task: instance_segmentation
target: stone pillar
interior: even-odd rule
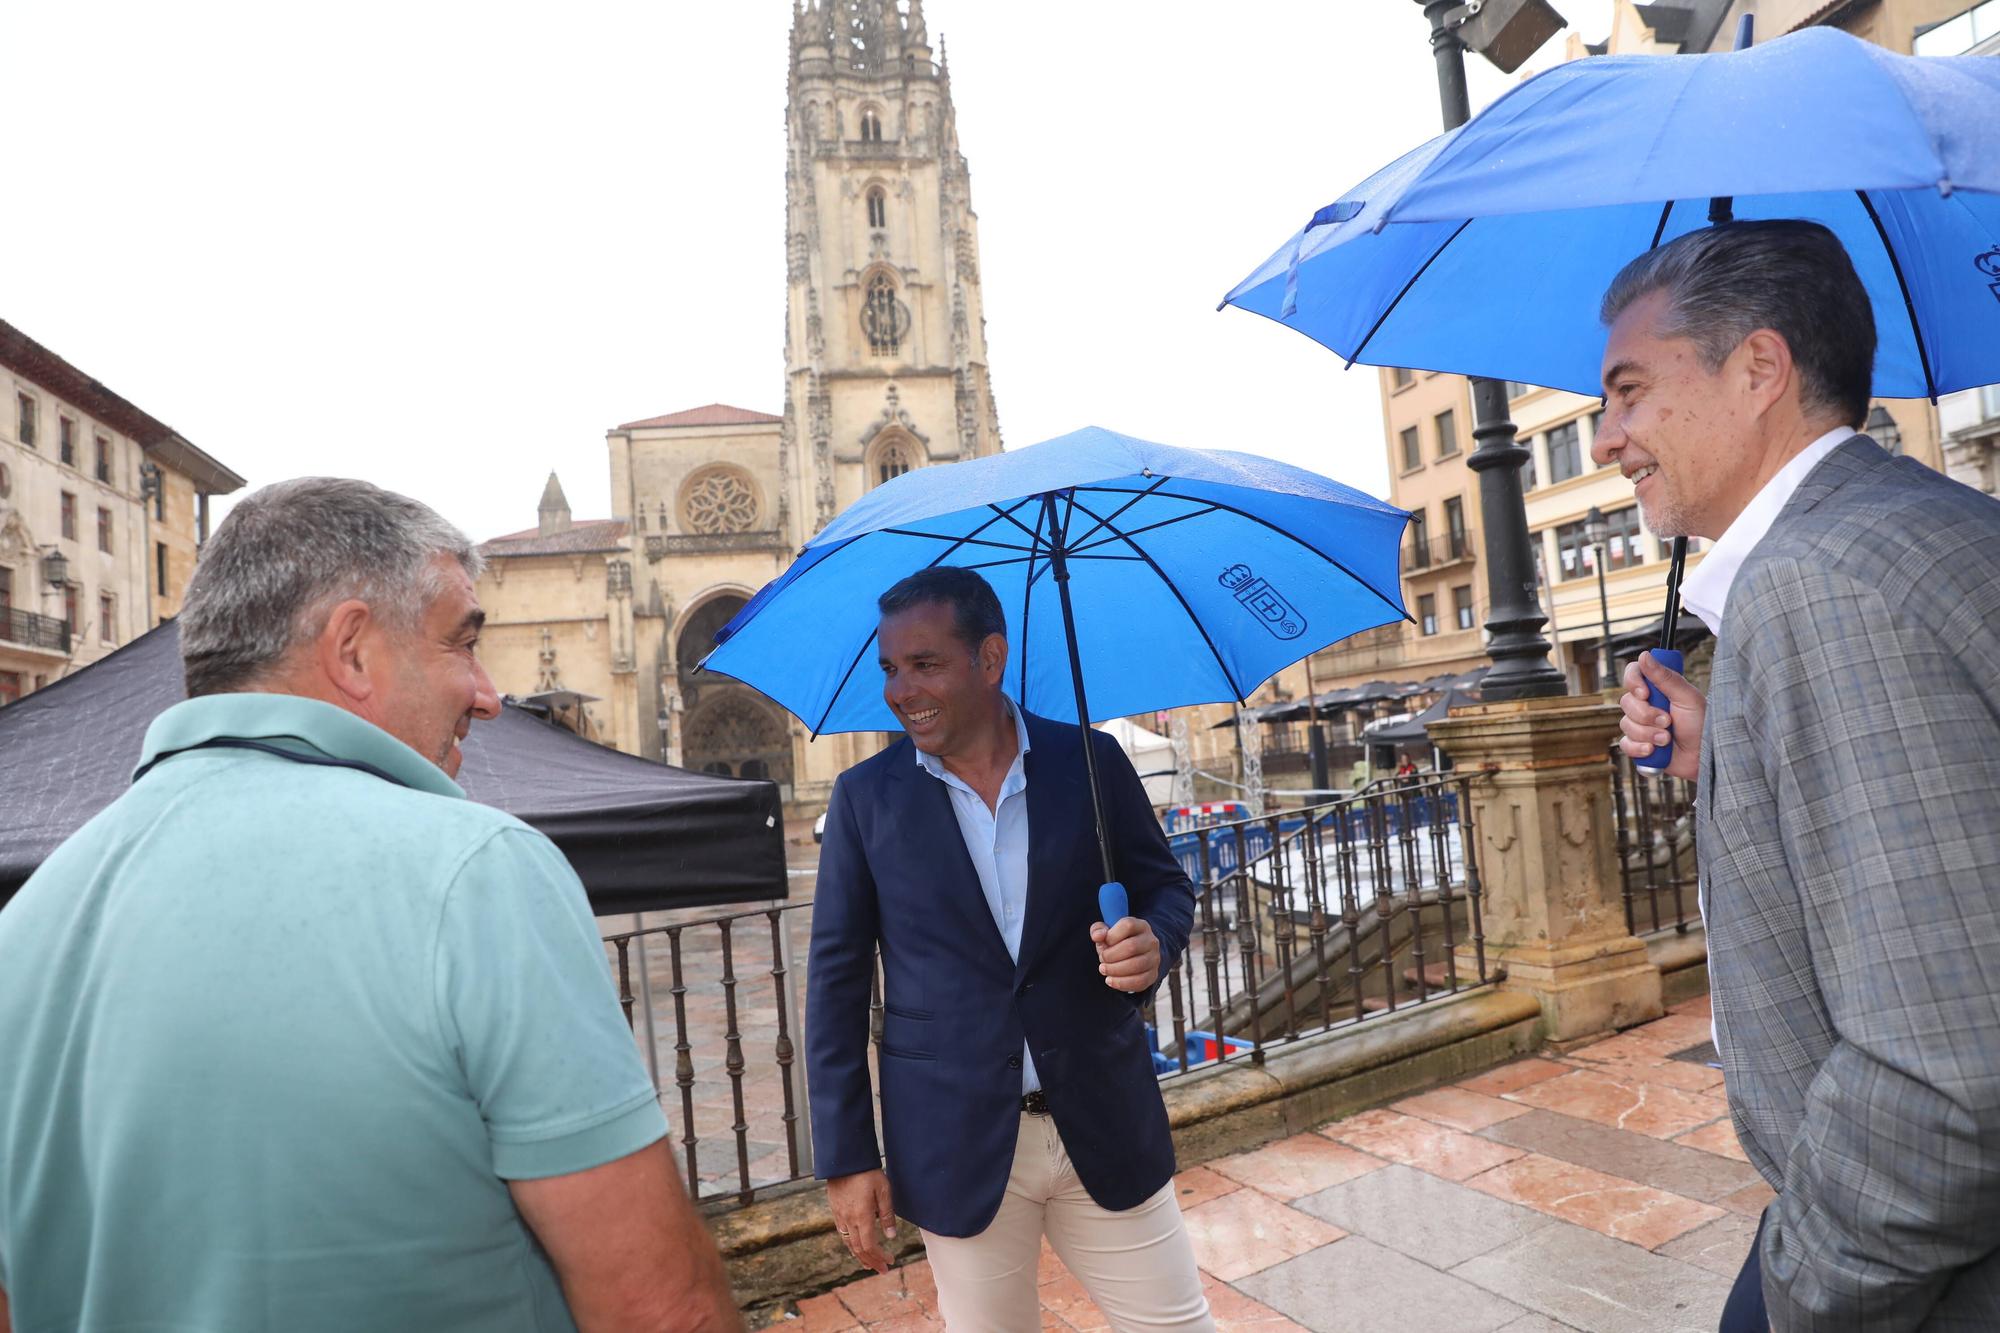
[[[1608,748],[1617,728],[1619,708],[1594,696],[1508,701],[1455,711],[1430,727],[1430,737],[1471,781],[1471,813],[1483,890],[1483,932],[1487,964],[1507,969],[1502,988],[1536,995],[1551,1041],[1568,1041],[1632,1026],[1662,1015],[1661,980],[1642,942],[1627,932],[1618,870]]]

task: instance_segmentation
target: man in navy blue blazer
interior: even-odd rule
[[[1172,854],[1132,765],[1108,735],[1029,715],[1001,691],[1008,655],[1004,615],[991,587],[973,570],[938,567],[910,576],[881,596],[878,647],[885,697],[907,737],[841,775],[831,798],[818,874],[809,969],[806,1044],[816,1167],[849,1250],[879,1272],[889,1263],[878,1229],[893,1237],[897,1213],[922,1229],[947,1325],[957,1333],[1037,1328],[1037,1262],[1044,1234],[1116,1329],[1207,1330],[1213,1327],[1171,1182],[1175,1158],[1141,1010],[1187,946],[1194,890]],[[1111,924],[1097,920],[1101,868],[1082,745],[1095,744],[1106,822],[1132,915]],[[871,984],[878,950],[883,973],[880,1099],[887,1172],[878,1146],[868,1057]]]

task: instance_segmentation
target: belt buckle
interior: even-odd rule
[[[1045,1095],[1040,1089],[1023,1095],[1021,1099],[1021,1110],[1027,1114],[1037,1116],[1046,1116],[1051,1114]]]

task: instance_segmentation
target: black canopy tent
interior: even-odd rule
[[[457,780],[471,798],[512,813],[551,838],[579,874],[598,915],[783,899],[788,891],[779,794],[773,783],[692,773],[604,748],[509,704],[495,721],[475,723],[463,747],[465,761]],[[101,660],[0,711],[0,903],[4,903],[54,848],[127,789],[148,727],[157,715],[183,698],[177,631],[169,622]]]
[[[1428,723],[1445,718],[1452,708],[1463,708],[1481,701],[1454,686],[1448,689],[1431,705],[1413,716],[1395,722],[1372,725],[1364,731],[1364,740],[1369,744],[1396,745],[1426,742]]]

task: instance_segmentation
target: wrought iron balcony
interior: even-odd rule
[[[71,645],[70,628],[66,621],[8,606],[0,606],[0,642],[8,643],[61,654],[67,658]]]
[[[1469,531],[1460,531],[1421,541],[1415,540],[1406,541],[1403,548],[1402,571],[1407,574],[1442,568],[1475,559],[1474,537]]]

